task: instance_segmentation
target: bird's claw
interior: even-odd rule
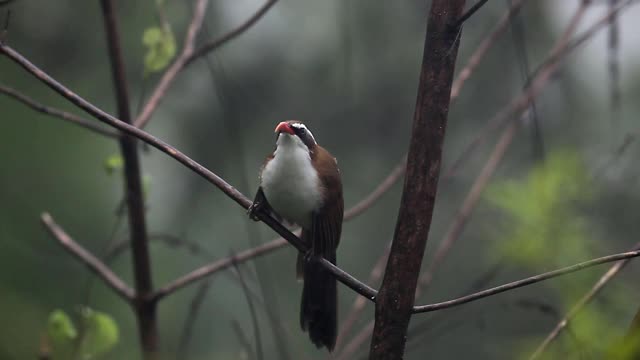
[[[257,215],[257,214],[262,208],[262,204],[259,202],[255,202],[247,209],[247,213],[250,219],[254,221],[260,221],[260,219]]]

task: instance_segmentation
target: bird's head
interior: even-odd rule
[[[306,149],[311,152],[317,144],[313,135],[309,129],[304,124],[299,121],[293,120],[281,122],[276,126],[275,131],[277,138],[276,142],[278,146],[294,144],[298,146]]]

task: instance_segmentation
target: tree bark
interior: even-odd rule
[[[383,280],[376,303],[374,332],[370,350],[370,359],[402,359],[407,337],[407,332],[415,297],[415,291],[433,212],[436,194],[452,84],[461,28],[456,25],[463,12],[465,0],[433,0],[429,16],[418,92],[408,156],[407,168],[400,208],[393,241]]]

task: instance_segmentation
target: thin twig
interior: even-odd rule
[[[483,39],[481,43],[470,57],[466,65],[459,73],[452,86],[451,97],[451,102],[453,102],[457,99],[464,84],[476,69],[489,50],[496,42],[499,37],[508,27],[511,18],[516,15],[526,0],[515,0],[503,15],[496,25],[493,31],[487,37]]]
[[[260,330],[256,311],[253,302],[251,298],[251,293],[243,277],[237,262],[233,261],[233,266],[238,276],[239,281],[247,302],[252,323],[254,332],[255,348],[256,360],[263,360],[263,348],[261,338],[261,334]],[[232,254],[230,257],[233,259],[236,257]]]
[[[74,114],[66,112],[62,110],[41,104],[12,88],[0,84],[0,92],[20,102],[38,112],[55,117],[59,118],[92,131],[98,134],[113,138],[118,138],[119,134],[109,129],[105,129],[100,125],[92,121],[80,117]]]
[[[41,220],[48,232],[69,252],[83,263],[95,274],[107,284],[114,292],[128,302],[132,301],[134,296],[134,292],[131,288],[103,263],[71,238],[54,220],[48,212],[41,215]]]
[[[404,175],[406,167],[406,155],[379,185],[363,199],[346,211],[344,215],[344,220],[348,220],[361,214],[372,206],[376,202]]]
[[[551,342],[555,340],[562,331],[567,328],[569,323],[585,306],[589,304],[598,293],[603,289],[606,284],[622,270],[631,260],[630,258],[628,259],[622,260],[613,265],[594,285],[569,311],[556,325],[553,329],[547,336],[542,343],[538,346],[529,359],[532,360],[538,359],[550,344]],[[636,243],[633,248],[633,251],[640,249],[640,243]]]
[[[459,19],[456,24],[456,28],[461,26],[483,6],[489,1],[487,0],[478,0],[475,4],[464,13]]]
[[[218,48],[245,32],[260,20],[277,1],[278,0],[267,0],[252,16],[239,26],[223,35],[217,39],[207,43],[200,47],[187,57],[185,61],[185,66],[190,64],[199,57],[204,56],[210,52]]]
[[[356,297],[348,314],[344,319],[339,330],[336,346],[334,350],[334,354],[337,355],[341,345],[344,341],[347,334],[355,324],[365,307],[367,303],[365,299],[361,297]],[[367,283],[373,284],[379,282],[383,275],[386,263],[389,255],[390,247],[388,246],[385,250],[383,255],[379,257],[376,263],[371,270]]]
[[[553,78],[562,61],[564,55],[592,37],[598,27],[597,24],[585,33],[575,41],[571,42],[569,40],[573,30],[570,32],[567,30],[574,29],[586,10],[586,6],[583,2],[574,15],[564,34],[556,43],[545,60],[531,76],[531,81],[521,95],[512,100],[507,106],[497,113],[462,151],[454,161],[445,176],[452,176],[457,172],[464,161],[470,158],[476,148],[484,142],[491,131],[502,126],[507,122],[515,118],[527,108],[532,99],[538,96],[542,90]],[[617,11],[623,8],[618,6]]]
[[[571,273],[602,264],[622,260],[629,259],[640,256],[640,250],[627,252],[601,257],[566,267],[512,282],[472,294],[455,299],[432,304],[415,306],[412,312],[419,313],[430,312],[454,307],[471,302],[475,301],[504,292],[516,289],[563,275]]]
[[[518,122],[513,122],[504,130],[499,140],[496,144],[489,158],[473,184],[446,233],[435,252],[434,256],[426,270],[420,277],[419,283],[416,296],[418,297],[420,292],[430,285],[436,270],[442,262],[462,233],[467,223],[481,196],[513,140],[520,123]]]
[[[134,122],[135,127],[143,128],[147,123],[165,95],[168,89],[173,82],[180,71],[184,68],[186,61],[194,51],[196,37],[203,23],[206,8],[208,4],[208,0],[197,0],[195,5],[193,14],[185,38],[183,48],[180,54],[163,75],[161,79],[143,108],[142,112],[138,115]]]

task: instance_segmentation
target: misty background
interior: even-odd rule
[[[273,127],[283,119],[304,120],[319,143],[337,157],[342,173],[346,209],[364,197],[401,161],[408,148],[429,3],[424,1],[280,1],[253,28],[182,72],[145,129],[185,153],[252,198],[257,187],[259,167],[274,145]],[[620,69],[620,109],[611,110],[606,29],[585,46],[569,55],[559,75],[535,102],[544,155],[536,151],[533,120],[525,122],[465,229],[418,304],[439,301],[587,259],[625,251],[638,241],[639,146],[632,142],[621,156],[614,156],[628,133],[638,133],[640,70],[640,7],[634,6],[620,16],[620,42],[616,56]],[[122,199],[122,174],[105,171],[105,162],[119,152],[117,142],[34,111],[5,96],[0,96],[0,317],[0,359],[34,359],[50,313],[57,308],[72,314],[83,304],[112,315],[120,329],[120,341],[106,359],[140,359],[133,311],[45,232],[38,219],[45,210],[79,243],[102,257],[109,242],[127,240],[126,218],[117,215]],[[524,359],[606,269],[605,265],[437,313],[416,315],[412,320],[406,359],[473,357],[479,359]],[[197,253],[153,240],[151,247],[154,287],[158,287],[202,265],[276,237],[268,227],[248,220],[245,211],[206,181],[151,147],[140,155],[147,180],[148,229],[152,237],[171,236],[201,246]],[[105,111],[115,115],[115,102],[99,2],[17,0],[12,6],[7,42],[54,78]],[[532,70],[543,60],[580,1],[527,1],[516,21],[524,36],[514,36],[513,27],[500,37],[450,108],[443,164],[446,169],[494,114],[521,92],[526,76],[520,56],[525,53]],[[580,235],[551,231],[536,263],[525,261],[528,248],[510,237],[514,216],[505,210],[503,184],[525,184],[532,171],[556,153],[571,153],[571,164],[579,168],[561,184],[581,184],[568,219],[579,219]],[[251,340],[253,332],[246,297],[236,277],[228,271],[211,276],[212,283],[197,318],[185,359],[246,359],[248,354],[232,325],[236,321]],[[633,262],[588,306],[593,310],[552,345],[561,354],[591,358],[625,332],[640,303],[639,265]],[[326,351],[317,351],[298,327],[300,284],[294,279],[295,253],[290,246],[256,260],[259,269],[267,269],[278,305],[256,303],[266,359],[278,358],[264,307],[278,312],[293,359],[326,359]],[[402,185],[401,180],[368,211],[344,224],[337,265],[364,282],[393,235]],[[158,73],[143,78],[143,30],[158,24],[153,1],[119,2],[117,10],[134,114],[159,79]],[[497,139],[496,131],[475,151],[453,179],[440,184],[434,218],[424,262],[424,270]],[[186,314],[198,287],[192,285],[164,299],[158,308],[161,353],[175,357]],[[222,35],[248,18],[263,2],[255,0],[210,1],[199,44]],[[0,57],[0,81],[47,105],[81,113],[5,57]],[[508,1],[491,1],[464,25],[457,65],[458,71],[507,8]],[[165,0],[165,9],[180,50],[193,2]],[[130,254],[126,252],[110,264],[127,283],[133,283]],[[253,262],[241,265],[243,277],[257,298],[261,297]],[[340,319],[344,318],[357,294],[339,285]],[[584,29],[608,9],[603,2],[592,5],[580,29]],[[355,331],[372,318],[374,306],[369,303]],[[520,257],[498,250],[514,245],[525,254]],[[368,352],[368,340],[357,354],[364,358]],[[556,258],[568,248],[575,257]],[[537,197],[523,197],[523,203],[535,202]]]

